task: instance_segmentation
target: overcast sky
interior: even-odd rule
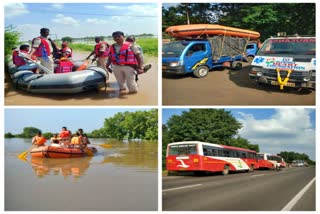
[[[243,127],[239,131],[240,136],[249,140],[253,144],[258,144],[261,152],[276,154],[282,151],[293,151],[307,154],[312,160],[316,160],[315,157],[316,149],[315,145],[316,141],[315,118],[315,109],[297,108],[257,109],[232,109],[228,109],[237,120],[242,123]],[[163,124],[165,124],[172,115],[180,115],[182,111],[187,111],[190,109],[163,109]]]
[[[46,27],[50,29],[51,38],[55,39],[67,36],[73,37],[100,36],[110,36],[112,32],[120,30],[127,34],[141,34],[145,33],[158,35],[158,13],[159,9],[157,3],[64,3],[66,4],[58,3],[51,4],[47,3],[5,3],[4,11],[5,15],[5,26],[13,25],[17,31],[22,33],[20,40],[23,41],[32,40],[34,37],[39,36],[40,28]]]

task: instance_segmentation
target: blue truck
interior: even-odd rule
[[[258,45],[257,43],[249,43],[246,47],[246,56],[245,61],[246,61],[250,63],[252,62],[255,56],[258,51],[259,50]]]
[[[228,36],[216,36],[216,37],[197,40],[179,40],[167,43],[163,46],[162,57],[162,70],[164,73],[181,74],[193,73],[194,77],[202,78],[206,76],[210,70],[223,67],[229,67],[235,70],[240,70],[242,67],[242,61],[245,56],[246,58],[246,46],[248,43],[248,39]]]

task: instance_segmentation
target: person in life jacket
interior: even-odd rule
[[[83,147],[87,147],[88,144],[90,144],[90,142],[88,138],[87,134],[85,134],[82,128],[80,128],[78,129],[79,137],[79,138],[83,146]]]
[[[32,48],[30,53],[29,54],[29,58],[31,58],[33,54],[34,55],[40,60],[41,65],[42,65],[47,68],[53,73],[54,69],[54,63],[52,54],[53,50],[53,48],[51,40],[49,38],[49,34],[50,30],[47,28],[41,28],[40,31],[40,35],[42,36],[37,37],[32,40]]]
[[[93,63],[96,59],[97,61],[97,65],[101,67],[107,71],[106,64],[109,54],[110,48],[109,44],[107,42],[103,41],[103,38],[99,37],[95,37],[95,40],[96,44],[93,51],[90,54],[86,59],[88,60],[93,54],[94,56],[94,57],[92,61]]]
[[[125,90],[127,85],[129,93],[138,93],[138,86],[136,78],[137,71],[139,73],[143,73],[143,60],[140,51],[136,45],[125,41],[124,37],[124,33],[120,31],[116,31],[111,35],[116,43],[111,46],[108,60],[106,66],[109,72],[111,73],[113,72],[118,83],[121,92]],[[112,65],[112,69],[108,66]]]
[[[30,49],[30,45],[26,43],[20,46],[19,49],[15,48],[12,53],[12,58],[13,62],[16,66],[18,70],[31,70],[34,72],[36,72],[37,68],[38,67],[34,64],[27,63],[27,62],[23,57],[18,54],[20,53],[24,53],[22,54],[28,55]],[[36,60],[36,58],[34,57],[31,59]]]
[[[73,145],[73,147],[78,148],[84,148],[84,146],[82,142],[82,138],[80,137],[80,133],[78,132],[76,132],[73,136],[71,140],[71,145]]]
[[[72,50],[69,46],[68,48],[68,43],[64,41],[62,44],[62,47],[59,52],[58,56],[59,58],[55,60],[55,68],[54,72],[57,73],[65,73],[72,72],[72,70],[74,65],[72,61]]]
[[[134,36],[129,36],[127,37],[126,37],[125,41],[136,45],[140,52],[143,63],[144,65],[144,59],[143,50],[141,46],[137,44],[136,44],[135,40],[136,41]],[[143,71],[142,73],[138,71],[136,72],[139,74],[141,74],[147,72],[150,68],[151,70],[152,65],[150,64],[145,65],[143,67]]]
[[[66,146],[70,145],[70,141],[71,137],[72,134],[70,130],[69,129],[68,131],[66,127],[62,127],[62,129],[60,133],[59,132],[59,136],[61,139],[61,145],[62,143],[65,147]]]
[[[44,146],[44,145],[47,140],[45,137],[43,137],[41,132],[38,132],[32,139],[32,144],[38,146]]]

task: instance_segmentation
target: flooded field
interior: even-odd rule
[[[12,211],[116,211],[154,211],[158,209],[157,154],[157,144],[150,142],[131,143],[126,142],[110,141],[106,139],[92,139],[91,142],[99,151],[92,157],[88,157],[68,159],[53,159],[31,158],[29,155],[26,161],[18,159],[17,155],[29,148],[31,139],[15,139],[5,139],[5,211]],[[109,148],[105,148],[98,145],[107,143]]]
[[[99,105],[103,106],[116,105],[157,105],[158,101],[158,61],[156,57],[145,57],[145,64],[152,64],[152,68],[146,73],[139,75],[138,86],[139,84],[139,93],[136,94],[120,93],[119,88],[114,75],[109,73],[109,79],[107,82],[107,89],[101,87],[98,92],[94,91],[90,91],[78,94],[64,95],[40,94],[34,94],[26,92],[22,90],[17,90],[11,83],[10,77],[6,74],[5,91],[5,105],[42,105],[59,106],[63,105],[78,106]],[[89,54],[89,52],[73,52],[73,60],[84,60]]]

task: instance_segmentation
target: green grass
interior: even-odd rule
[[[136,38],[136,43],[142,47],[144,55],[153,57],[157,57],[158,55],[158,38]],[[73,50],[74,51],[86,51],[90,52],[93,51],[94,45],[85,44],[75,43],[69,43],[69,45]],[[61,44],[57,43],[58,46],[61,47]]]

